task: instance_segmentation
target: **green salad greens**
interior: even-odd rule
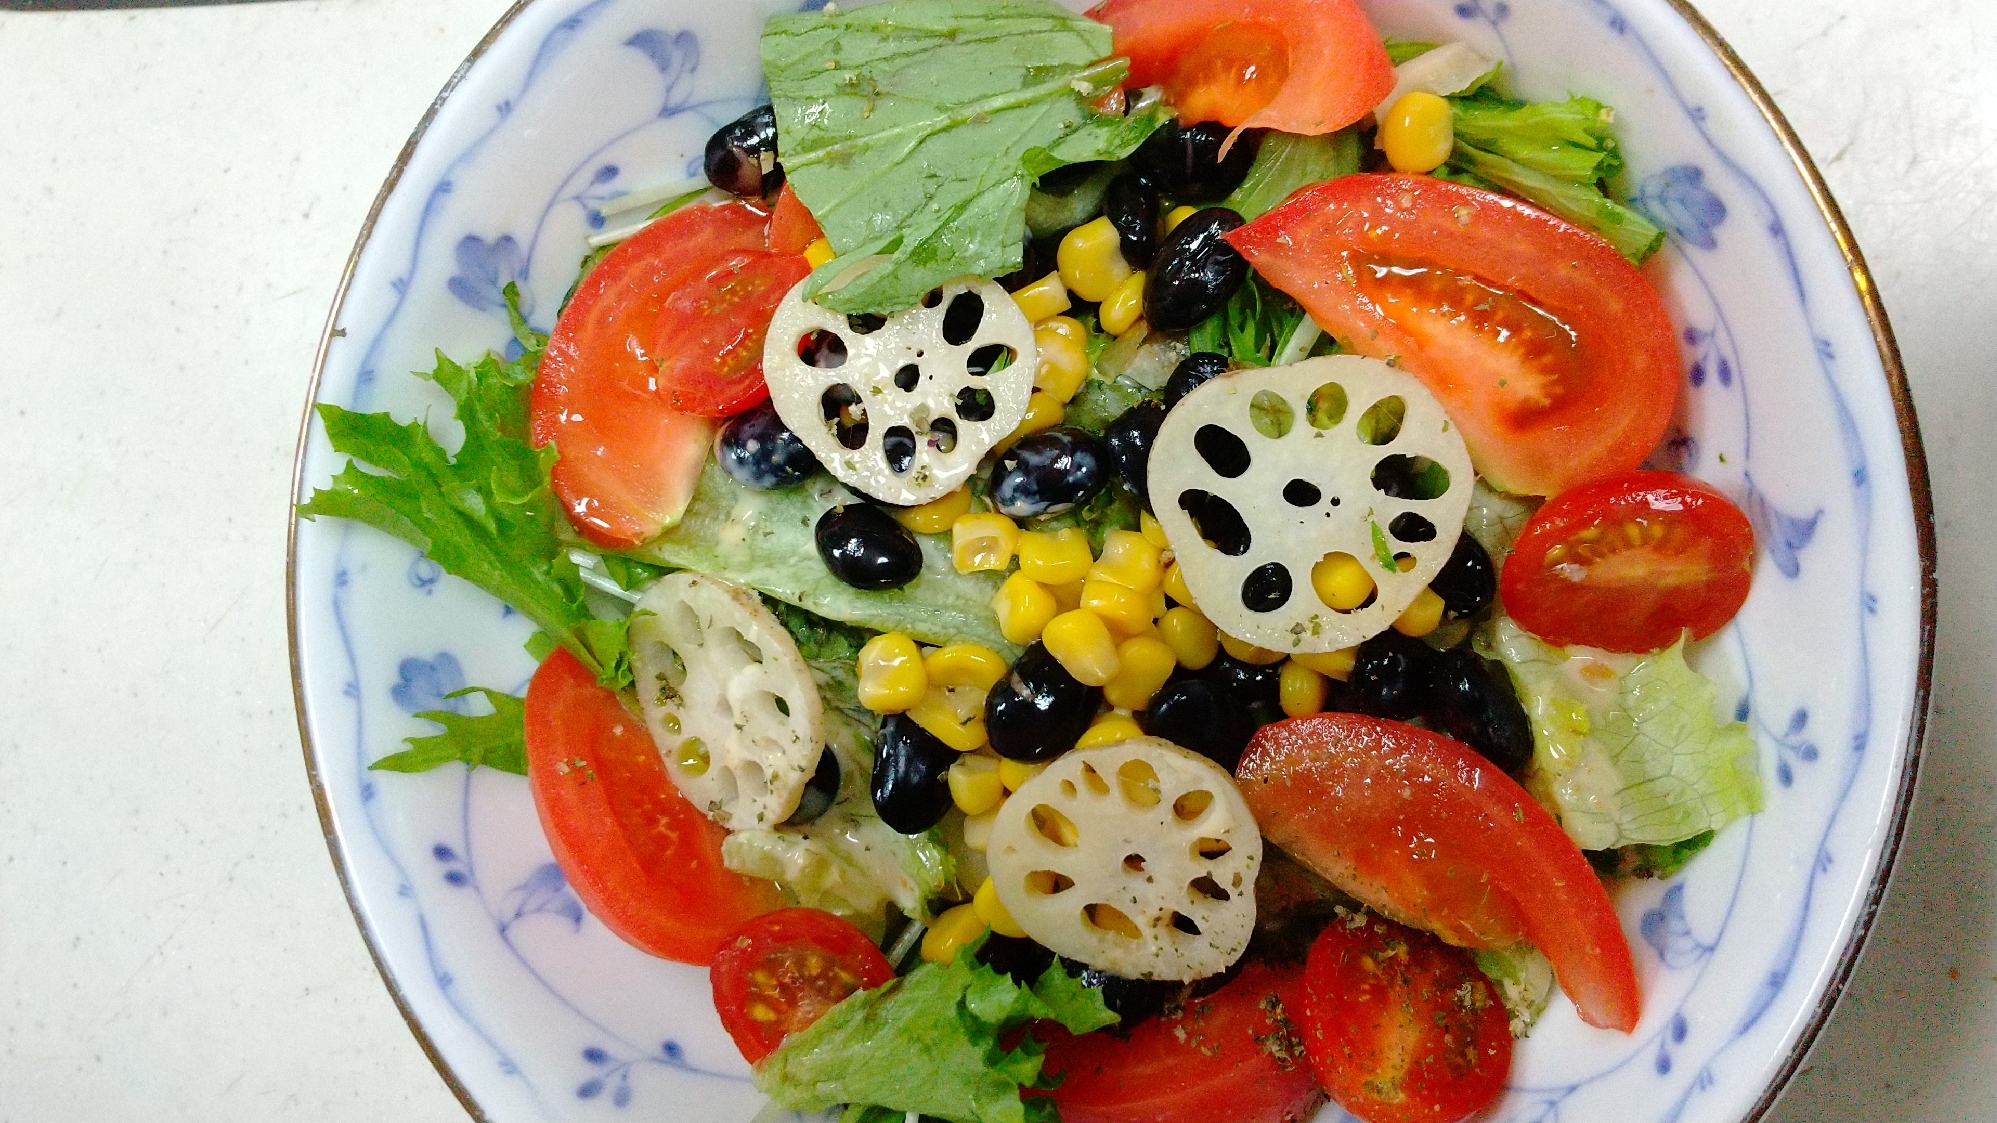
[[[425,771],[455,761],[471,767],[484,766],[519,775],[527,774],[523,699],[487,688],[469,687],[444,696],[452,700],[476,694],[483,696],[492,710],[488,715],[467,715],[448,710],[422,711],[413,716],[443,726],[443,733],[408,739],[409,748],[371,763],[371,769],[409,773]]]

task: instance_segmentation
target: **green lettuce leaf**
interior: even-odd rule
[[[409,748],[371,763],[370,769],[409,773],[425,771],[452,762],[461,762],[470,767],[484,766],[519,775],[526,775],[526,751],[523,718],[525,700],[499,691],[471,686],[445,696],[454,699],[480,693],[493,709],[487,715],[467,715],[445,710],[419,712],[413,716],[441,725],[445,732],[431,736],[407,738]]]
[[[317,490],[297,510],[303,518],[340,517],[367,523],[416,547],[447,572],[473,583],[528,617],[550,641],[570,650],[606,685],[619,689],[631,683],[625,621],[599,619],[589,611],[578,567],[568,556],[567,522],[549,486],[548,471],[556,455],[552,446],[536,449],[529,443],[527,394],[547,338],[529,329],[517,311],[517,293],[508,285],[508,310],[523,354],[510,362],[492,353],[467,368],[439,353],[434,371],[417,375],[438,383],[452,396],[465,437],[454,456],[446,452],[421,421],[399,425],[386,413],[362,414],[324,403],[316,408],[334,450],[353,458],[327,488]],[[361,462],[382,469],[378,474],[361,469]]]
[[[1166,119],[1163,108],[1123,117],[1097,114],[1089,104],[1123,80],[1128,63],[1110,56],[1110,28],[1041,0],[897,0],[834,14],[829,10],[771,18],[760,44],[788,179],[841,256],[815,272],[811,284],[821,288],[865,258],[886,254],[887,262],[817,297],[824,306],[844,313],[889,313],[913,306],[931,288],[962,275],[1001,276],[1021,265],[1027,195],[1036,178],[1068,164],[1122,159]]]
[[[1188,343],[1192,352],[1211,352],[1226,355],[1241,366],[1268,367],[1307,318],[1301,306],[1251,271],[1248,280],[1237,289],[1224,307],[1190,329]]]
[[[1472,954],[1478,967],[1495,985],[1507,1014],[1511,1033],[1516,1038],[1523,1038],[1549,1005],[1554,988],[1555,978],[1550,961],[1531,943],[1523,941],[1507,947],[1492,949],[1473,949]]]
[[[1054,1019],[1078,1034],[1112,1024],[1118,1019],[1102,1003],[1100,991],[1079,986],[1055,963],[1030,989],[977,962],[967,948],[948,964],[924,963],[904,977],[848,997],[805,1030],[791,1036],[753,1070],[756,1086],[782,1107],[802,1113],[851,1104],[843,1119],[872,1121],[911,1111],[956,1123],[1031,1123],[1046,1116],[1023,1102],[1019,1089],[1040,1084],[1042,1048],[1030,1035],[1008,1050],[999,1038],[1033,1018]]]
[[[1391,63],[1397,66],[1436,49],[1440,45],[1434,42],[1411,40],[1404,40],[1388,36],[1383,42]]]
[[[1690,860],[1709,846],[1717,835],[1709,830],[1682,841],[1666,845],[1633,844],[1612,850],[1584,852],[1597,872],[1605,876],[1641,879],[1668,878],[1680,871]]]
[[[1357,130],[1350,128],[1326,135],[1309,137],[1271,131],[1264,137],[1248,175],[1223,204],[1251,221],[1276,207],[1299,188],[1359,171],[1362,150]]]
[[[1583,850],[1603,850],[1634,844],[1667,846],[1719,828],[1759,809],[1761,796],[1754,741],[1743,722],[1722,723],[1714,717],[1715,687],[1685,663],[1682,644],[1650,655],[1620,655],[1582,647],[1552,648],[1505,618],[1499,618],[1479,638],[1480,647],[1506,664],[1534,728],[1535,750],[1526,785],[1561,821],[1567,832]]]

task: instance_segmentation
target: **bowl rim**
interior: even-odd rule
[[[1930,706],[1938,611],[1937,550],[1932,492],[1920,426],[1894,332],[1872,274],[1845,217],[1816,164],[1771,95],[1728,42],[1689,0],[1661,0],[1698,36],[1760,113],[1800,176],[1843,257],[1867,321],[1892,400],[1904,461],[1919,558],[1920,610],[1917,665],[1899,781],[1878,862],[1857,917],[1837,957],[1824,990],[1797,1039],[1742,1122],[1759,1123],[1774,1106],[1803,1063],[1840,1000],[1877,919],[1906,834],[1924,752]],[[428,106],[397,155],[362,224],[346,262],[316,350],[294,456],[286,532],[286,625],[294,703],[306,770],[323,836],[342,889],[374,966],[415,1039],[452,1093],[475,1121],[491,1122],[442,1053],[391,973],[365,917],[336,829],[325,782],[319,773],[306,707],[298,616],[297,504],[304,481],[305,462],[325,367],[361,254],[372,238],[377,221],[437,115],[466,76],[534,0],[515,0],[457,67]]]

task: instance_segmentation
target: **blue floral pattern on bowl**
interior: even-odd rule
[[[1727,489],[1754,519],[1764,563],[1743,617],[1694,654],[1756,731],[1769,788],[1765,813],[1731,828],[1678,878],[1626,887],[1618,901],[1639,965],[1647,1012],[1632,1037],[1587,1029],[1561,999],[1524,1046],[1493,1121],[1743,1119],[1784,1066],[1844,955],[1888,835],[1917,686],[1920,558],[1892,401],[1852,279],[1804,181],[1749,98],[1668,0],[1376,0],[1368,5],[1384,31],[1416,39],[1462,38],[1509,63],[1509,77],[1527,97],[1585,92],[1617,107],[1631,199],[1670,235],[1656,271],[1682,333],[1686,374],[1678,430],[1659,458]],[[468,1102],[492,1120],[633,1117],[747,1123],[763,1106],[709,1005],[704,971],[652,959],[621,944],[588,915],[552,861],[521,779],[492,772],[370,775],[366,765],[430,729],[411,714],[463,704],[445,696],[469,683],[519,692],[531,671],[525,622],[400,544],[365,529],[324,521],[299,526],[295,561],[298,666],[312,762],[357,911],[397,994]],[[434,348],[462,358],[509,343],[500,289],[519,284],[530,320],[546,329],[611,198],[697,172],[706,135],[757,99],[756,30],[780,0],[701,5],[679,0],[537,0],[520,9],[443,100],[388,192],[344,291],[316,392],[322,400],[409,417],[446,412],[441,391],[402,372],[428,365]],[[326,480],[339,465],[315,428],[302,453],[304,487]]]

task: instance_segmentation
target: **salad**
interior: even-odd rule
[[[1760,801],[1753,741],[1684,654],[1730,621],[1747,597],[1756,547],[1746,515],[1708,484],[1646,465],[1668,434],[1681,373],[1675,329],[1641,266],[1663,234],[1612,192],[1621,164],[1609,106],[1511,99],[1501,67],[1464,44],[1383,40],[1353,0],[1109,0],[1080,15],[1041,0],[893,0],[771,18],[761,40],[769,100],[709,139],[705,178],[604,203],[607,229],[546,333],[512,310],[518,351],[425,372],[453,398],[464,439],[450,452],[421,423],[319,406],[329,441],[352,462],[299,508],[387,530],[533,620],[537,670],[524,698],[478,687],[490,714],[426,713],[442,730],[374,763],[387,772],[478,765],[524,775],[557,864],[593,916],[642,951],[709,968],[717,1011],[766,1093],[791,1110],[842,1108],[844,1121],[1271,1123],[1306,1117],[1328,1097],[1371,1123],[1467,1118],[1502,1093],[1515,1044],[1555,1000],[1602,1029],[1633,1031],[1643,998],[1611,897],[1618,878],[1669,876]]]

